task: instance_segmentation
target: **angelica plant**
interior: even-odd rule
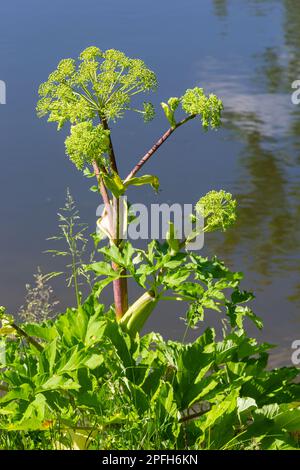
[[[123,53],[112,49],[105,51],[93,46],[82,51],[77,61],[73,59],[63,59],[49,76],[47,81],[39,87],[40,99],[37,106],[38,116],[48,116],[48,122],[57,122],[58,130],[69,122],[70,132],[65,141],[66,153],[78,169],[90,174],[89,166],[97,180],[98,189],[105,205],[105,211],[99,225],[110,238],[110,244],[122,250],[123,246],[120,234],[120,196],[124,194],[129,186],[150,184],[157,189],[159,183],[157,177],[151,175],[135,176],[146,163],[175,130],[193,119],[199,118],[204,130],[217,129],[220,125],[221,112],[223,107],[221,100],[211,93],[208,97],[200,87],[186,90],[181,97],[173,97],[160,104],[170,126],[129,172],[124,178],[119,174],[116,155],[113,146],[110,123],[121,119],[128,110],[143,115],[145,123],[155,117],[154,105],[148,100],[143,100],[138,108],[134,101],[135,96],[155,91],[157,87],[157,81],[155,73],[147,67],[142,60],[128,57]],[[118,275],[113,281],[116,318],[121,319],[128,309],[127,269],[113,260],[112,265]],[[179,111],[180,106],[182,117]]]
[[[66,139],[66,153],[79,170],[98,183],[93,187],[103,198],[105,208],[97,223],[99,234],[108,237],[108,243],[96,242],[96,259],[84,265],[81,254],[86,245],[85,226],[81,225],[72,198],[68,194],[67,203],[59,217],[61,236],[69,244],[65,252],[53,252],[68,257],[77,300],[77,308],[68,308],[54,320],[46,319],[41,323],[27,322],[19,325],[4,307],[0,307],[0,337],[5,347],[5,355],[0,354],[0,445],[10,447],[8,435],[23,436],[25,444],[32,448],[73,449],[165,449],[294,449],[299,447],[300,411],[299,371],[295,366],[269,370],[267,352],[272,346],[249,337],[245,331],[244,320],[250,320],[261,329],[262,323],[248,305],[254,295],[241,289],[242,273],[230,271],[218,258],[208,259],[189,249],[189,245],[199,233],[230,229],[236,218],[236,201],[225,191],[211,191],[200,198],[191,217],[194,227],[186,238],[180,240],[171,221],[164,244],[152,239],[145,249],[136,248],[121,235],[131,221],[130,211],[121,197],[130,186],[151,185],[156,191],[160,183],[156,175],[136,175],[173,132],[193,119],[198,119],[203,130],[217,129],[221,122],[222,102],[214,95],[207,96],[201,88],[191,88],[178,97],[169,98],[161,104],[168,123],[168,129],[125,175],[120,175],[109,123],[121,118],[130,110],[143,115],[146,122],[154,117],[154,106],[147,100],[137,106],[134,96],[156,90],[155,74],[140,60],[127,58],[122,52],[111,50],[103,52],[94,46],[83,51],[78,62],[71,59],[63,60],[40,88],[41,99],[38,105],[38,113],[57,123],[59,128],[69,122],[70,132]],[[223,326],[223,339],[217,340],[215,328],[207,328],[192,342],[164,340],[158,332],[142,333],[142,328],[159,303],[172,301],[175,307],[187,306],[185,320],[189,328],[197,328],[212,309],[217,311]],[[127,278],[132,278],[144,292],[127,307]],[[99,301],[102,290],[112,282],[114,290],[114,304],[108,309]],[[90,294],[83,300],[79,287],[79,277],[92,274]],[[28,430],[35,437],[28,439]]]

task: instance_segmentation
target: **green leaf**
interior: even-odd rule
[[[42,325],[36,323],[32,324],[23,324],[22,327],[26,333],[30,336],[31,336],[42,339],[48,342],[52,341],[58,336],[58,332],[55,326],[51,326],[47,324],[43,325]]]
[[[95,282],[93,288],[93,296],[94,294],[96,298],[99,298],[104,288],[120,276],[116,274],[120,273],[116,271],[115,273],[116,273],[114,277],[108,277],[99,281]]]
[[[5,403],[9,402],[13,400],[21,400],[28,401],[29,397],[32,392],[32,388],[29,383],[25,383],[23,384],[22,384],[18,387],[16,387],[7,392],[4,396],[0,397],[0,403]]]
[[[54,340],[45,347],[42,353],[45,357],[48,362],[49,368],[49,370],[48,368],[50,374],[52,373],[55,362],[57,351],[57,338],[54,339]]]
[[[170,271],[164,274],[163,279],[163,284],[167,287],[175,290],[180,287],[181,284],[186,281],[186,279],[190,276],[190,272],[184,267],[181,267],[178,269],[174,271],[176,272]]]
[[[104,359],[102,355],[97,354],[93,354],[85,361],[84,365],[90,369],[94,369],[100,366],[104,361]]]
[[[146,394],[141,387],[137,386],[134,382],[129,381],[125,376],[122,381],[125,384],[124,389],[125,393],[129,396],[130,400],[135,404],[135,407],[137,411],[140,415],[143,415],[149,408],[149,402],[148,398]]]
[[[102,176],[104,180],[104,182],[107,187],[112,193],[117,198],[121,196],[125,191],[125,187],[121,179],[117,173],[113,173],[112,175],[108,175],[107,173],[102,173]]]
[[[140,186],[148,184],[150,184],[156,192],[158,191],[159,187],[159,181],[158,177],[151,175],[144,175],[140,177],[134,177],[130,179],[126,182],[124,184],[125,188],[129,187],[130,186]]]
[[[41,386],[42,390],[78,390],[81,388],[79,383],[78,383],[67,376],[61,375],[54,375],[50,378]]]
[[[88,167],[85,167],[83,171],[83,175],[87,177],[88,178],[93,178],[95,177],[95,173],[91,171]]]
[[[256,402],[253,398],[249,397],[242,397],[244,398],[238,397],[237,400],[237,405],[238,413],[242,413],[245,411],[249,412],[247,411],[254,409],[252,408],[257,408],[257,406]]]
[[[205,414],[201,417],[197,423],[197,426],[202,430],[202,435],[199,439],[199,444],[207,440],[210,449],[220,449],[229,441],[234,437],[235,431],[237,400],[239,393],[239,388],[238,388],[231,391],[221,402],[216,404]]]
[[[176,236],[175,227],[173,222],[169,222],[169,229],[166,235],[166,240],[168,245],[170,249],[171,255],[175,255],[180,249],[180,242],[178,238],[176,238]]]
[[[246,307],[239,305],[235,305],[231,303],[227,303],[227,312],[230,319],[231,326],[236,326],[239,328],[243,328],[243,323],[245,318],[247,317],[252,320],[255,325],[260,329],[264,326],[261,319],[255,315],[253,311],[248,307]]]
[[[276,425],[281,429],[283,429],[289,432],[300,432],[300,408],[298,407],[293,407],[289,405],[283,405],[280,407],[280,411],[279,413],[274,419]]]
[[[231,298],[232,302],[236,304],[239,303],[245,303],[254,299],[255,297],[253,294],[253,293],[245,291],[240,291],[239,289],[235,289],[233,293],[231,294]]]
[[[45,416],[46,408],[46,399],[44,395],[39,393],[34,399],[27,407],[24,412],[23,408],[23,415],[21,419],[7,424],[6,425],[1,423],[0,428],[5,429],[9,431],[20,431],[45,430],[46,428]]]
[[[132,261],[136,252],[135,248],[134,248],[130,242],[127,242],[123,245],[122,250],[122,256],[125,267],[129,268],[132,267],[133,267],[133,265]]]
[[[169,105],[163,102],[161,102],[161,106],[164,112],[166,117],[170,124],[171,128],[175,128],[176,126],[176,121],[174,117],[174,112],[169,106]]]
[[[87,354],[83,349],[79,349],[78,345],[75,346],[68,351],[63,354],[60,358],[55,369],[57,374],[61,375],[62,374],[69,373],[77,370],[81,365],[86,360]]]
[[[180,415],[174,395],[174,391],[171,384],[162,380],[161,380],[157,389],[151,400],[151,404],[154,409],[156,419],[163,424],[165,432],[169,434],[171,430],[176,437],[178,437],[180,431],[180,427],[178,422]]]
[[[175,289],[175,291],[179,293],[185,297],[194,300],[201,299],[203,295],[204,291],[204,289],[199,283],[187,282],[181,282]]]
[[[98,341],[103,337],[105,330],[106,326],[106,322],[104,318],[99,318],[99,314],[94,314],[89,318],[88,322],[85,336],[84,341],[85,346],[89,346]]]
[[[88,322],[88,315],[85,311],[84,305],[77,309],[68,309],[64,315],[60,315],[57,319],[55,323],[60,335],[62,342],[66,344],[70,347],[77,345],[79,342],[83,343],[85,336],[87,326]]]
[[[109,263],[105,262],[101,261],[103,262],[96,262],[86,266],[86,269],[91,270],[92,270],[99,276],[108,276],[114,278],[118,277],[119,273],[113,269]]]
[[[108,258],[114,262],[119,265],[124,266],[124,259],[120,250],[115,244],[110,245],[112,246],[106,246],[100,249],[99,252],[102,253]]]
[[[215,333],[213,329],[207,329],[203,335],[198,338],[195,342],[181,348],[177,361],[178,367],[177,378],[179,390],[180,390],[181,404],[180,408],[185,409],[196,397],[199,393],[199,387],[194,388],[194,384],[198,381],[200,381],[211,366],[214,358],[214,348],[213,344]],[[205,370],[204,374],[202,375],[203,370]]]

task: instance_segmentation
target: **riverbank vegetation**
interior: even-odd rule
[[[23,309],[23,322],[18,322],[3,306],[0,311],[2,347],[0,381],[0,448],[20,449],[297,449],[300,426],[300,386],[297,382],[298,370],[295,366],[268,370],[268,353],[271,346],[248,336],[244,323],[248,320],[261,330],[262,322],[248,306],[254,295],[241,289],[242,273],[232,271],[215,257],[208,259],[189,249],[191,243],[203,232],[234,230],[237,203],[230,193],[214,189],[194,203],[196,212],[190,216],[194,226],[189,235],[179,240],[171,220],[165,242],[153,240],[143,249],[136,247],[122,236],[129,224],[136,222],[123,196],[134,186],[151,185],[156,192],[159,187],[159,177],[142,172],[145,165],[174,132],[195,118],[204,131],[216,130],[221,124],[222,100],[198,87],[186,90],[180,97],[172,97],[161,104],[169,128],[123,178],[119,173],[110,126],[131,111],[141,114],[146,122],[154,118],[155,111],[151,101],[138,102],[139,95],[155,91],[157,84],[156,75],[139,59],[130,59],[117,50],[102,51],[96,47],[89,47],[81,53],[79,60],[65,59],[41,86],[38,114],[57,124],[59,129],[69,124],[70,132],[66,139],[66,153],[83,175],[96,183],[90,188],[101,196],[105,208],[97,223],[98,231],[92,235],[94,247],[90,262],[84,262],[80,255],[86,244],[87,231],[85,225],[76,230],[77,212],[71,220],[63,211],[60,215],[60,234],[66,242],[66,250],[55,253],[69,258],[71,271],[68,281],[75,291],[76,304],[54,318],[33,316],[32,308]],[[183,310],[187,304],[184,320],[187,328],[198,328],[200,333],[194,342],[165,340],[158,332],[143,334],[143,328],[155,308],[171,301],[174,315],[183,317]],[[214,328],[202,328],[203,321],[211,309],[218,312],[222,326],[222,338],[217,338]],[[108,309],[101,301],[102,290],[113,287],[114,303]],[[128,279],[133,280],[143,292],[137,299],[132,299],[128,290]],[[80,285],[84,280],[88,294],[83,298]],[[53,311],[46,298],[47,311]],[[72,207],[72,197],[68,195],[68,204]]]

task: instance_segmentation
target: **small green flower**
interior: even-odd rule
[[[89,46],[91,47],[87,47],[80,55],[79,58],[82,60],[95,60],[95,59],[103,57],[103,53],[98,47],[94,46]]]
[[[144,122],[148,122],[154,119],[155,115],[155,110],[153,104],[149,102],[144,102],[143,104]]]

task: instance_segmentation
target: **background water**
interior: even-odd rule
[[[120,49],[130,56],[140,57],[157,73],[160,86],[152,101],[157,105],[170,96],[179,95],[188,87],[201,86],[220,95],[225,104],[224,125],[221,131],[204,134],[196,121],[180,129],[148,164],[147,171],[160,176],[162,191],[155,197],[149,189],[130,194],[139,201],[193,203],[208,190],[223,188],[233,193],[239,203],[239,217],[235,228],[220,237],[206,236],[205,253],[217,253],[231,268],[246,272],[243,287],[256,292],[255,310],[264,320],[265,328],[260,338],[279,345],[272,356],[275,363],[290,363],[292,341],[300,338],[299,226],[300,222],[300,107],[291,103],[291,83],[300,77],[300,5],[298,0],[177,0],[151,1],[95,0],[77,1],[4,0],[1,4],[0,55],[0,79],[7,83],[7,104],[0,107],[1,165],[0,182],[0,302],[14,313],[23,302],[26,284],[39,265],[46,272],[60,267],[57,263],[42,252],[50,247],[46,238],[56,232],[56,211],[64,202],[66,187],[70,189],[78,203],[82,218],[94,228],[98,197],[87,190],[89,183],[73,166],[64,155],[65,130],[58,134],[53,126],[35,117],[38,86],[64,57],[75,57],[88,45]],[[137,115],[130,115],[112,130],[122,176],[153,143],[166,127],[165,120],[159,111],[156,120],[145,127]],[[147,325],[172,338],[180,338],[184,328],[179,318],[183,313],[178,307],[163,305]],[[53,284],[62,307],[73,302],[73,294],[59,281]],[[210,314],[209,321],[216,322],[217,315]]]

